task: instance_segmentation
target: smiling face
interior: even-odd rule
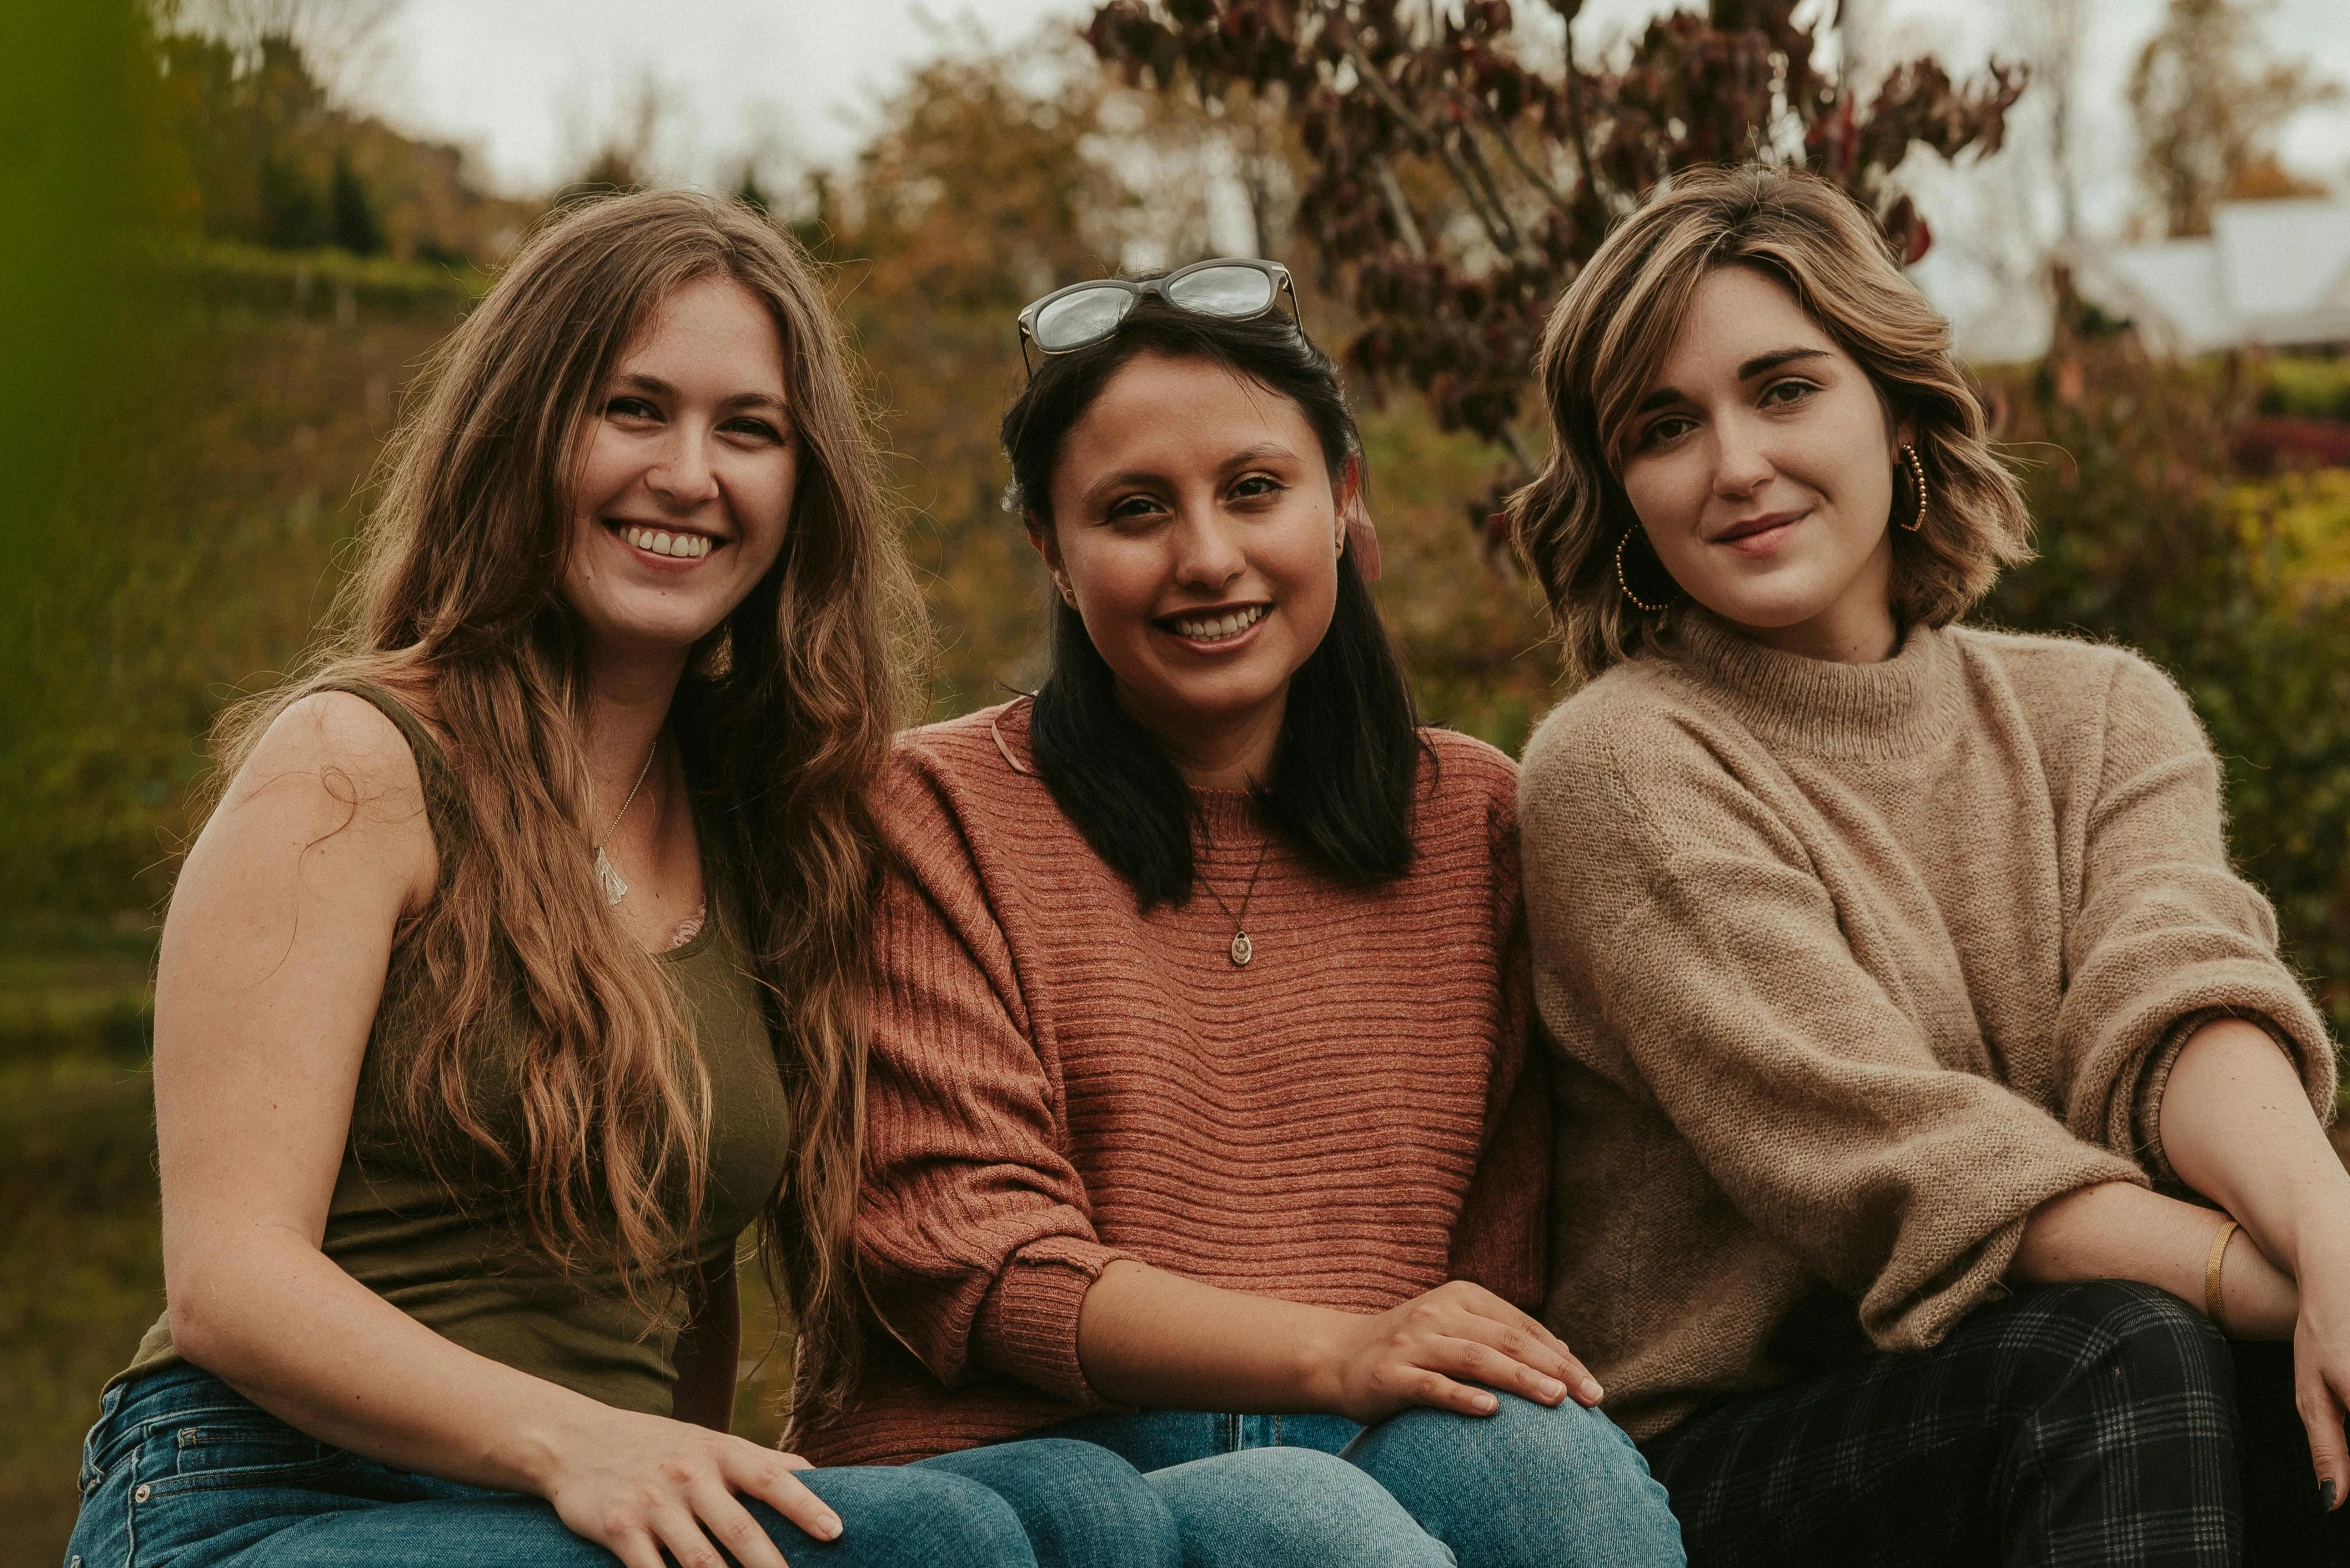
[[[771,314],[753,294],[727,277],[687,282],[661,303],[620,356],[585,420],[574,451],[573,536],[560,587],[597,651],[629,657],[678,656],[720,625],[776,561],[795,488],[800,454],[788,405],[782,344]]]
[[[1890,656],[1898,639],[1890,602],[1895,453],[1902,441],[1865,371],[1807,316],[1784,285],[1751,268],[1729,265],[1712,270],[1698,283],[1686,318],[1624,434],[1622,485],[1658,558],[1691,599],[1767,644],[1816,657],[1860,662]]]
[[[1289,399],[1210,361],[1138,354],[1113,375],[1066,436],[1050,482],[1052,526],[1034,537],[1114,676],[1119,699],[1199,783],[1204,769],[1226,784],[1264,775],[1292,677],[1321,643],[1335,611],[1341,509],[1321,444],[1303,412]]]

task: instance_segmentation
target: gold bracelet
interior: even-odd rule
[[[2222,1277],[2227,1246],[2240,1225],[2231,1218],[2225,1221],[2217,1233],[2208,1257],[2206,1271],[2206,1316],[2225,1333],[2226,1329],[2222,1288]]]

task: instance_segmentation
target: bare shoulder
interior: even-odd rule
[[[271,841],[294,841],[308,850],[336,841],[336,858],[357,859],[404,885],[412,903],[431,888],[438,863],[416,757],[398,726],[368,700],[345,691],[320,691],[299,698],[273,720],[231,781],[203,838],[235,840],[249,852],[262,852]]]

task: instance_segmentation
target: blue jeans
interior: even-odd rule
[[[1495,1415],[1479,1419],[1423,1408],[1408,1410],[1367,1429],[1333,1415],[1260,1416],[1164,1411],[1079,1418],[1048,1429],[1044,1435],[1099,1443],[1131,1462],[1170,1504],[1190,1564],[1442,1563],[1471,1568],[1668,1568],[1685,1563],[1676,1519],[1636,1447],[1605,1415],[1570,1403],[1553,1409],[1502,1394]],[[1265,1466],[1269,1456],[1293,1456],[1289,1467]]]
[[[472,1487],[391,1468],[315,1441],[256,1407],[208,1373],[183,1366],[108,1391],[85,1448],[81,1476],[82,1508],[68,1548],[70,1568],[364,1568],[614,1568],[617,1558],[567,1529],[544,1499]],[[795,1568],[1079,1568],[1177,1564],[1181,1551],[1170,1510],[1130,1466],[1100,1448],[1076,1442],[1035,1440],[948,1456],[911,1466],[814,1469],[799,1477],[843,1518],[844,1534],[835,1542],[819,1543],[755,1500],[743,1500]]]

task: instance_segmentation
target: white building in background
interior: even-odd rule
[[[2350,200],[2323,198],[2221,203],[2210,236],[2133,245],[2081,241],[2050,258],[2070,266],[2077,290],[2107,311],[2134,323],[2155,349],[2188,355],[2236,347],[2350,347]],[[2011,274],[1994,287],[1990,298],[1957,318],[1957,349],[1965,359],[1998,363],[2035,359],[2047,351],[2053,312],[2045,274]]]
[[[2245,346],[2304,347],[2350,345],[2350,201],[2320,198],[2221,203],[2216,209],[2211,236],[2108,249],[2083,246],[2073,261],[2076,286],[2088,299],[2136,323],[2154,345],[2189,354]]]

